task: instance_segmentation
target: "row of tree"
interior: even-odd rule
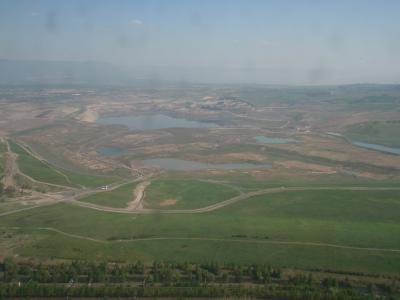
[[[127,297],[131,298],[142,297],[163,297],[186,298],[193,297],[200,298],[251,298],[285,300],[301,300],[305,299],[314,300],[354,300],[377,299],[371,294],[367,294],[347,289],[321,289],[305,287],[276,285],[266,286],[250,286],[242,285],[236,286],[222,285],[191,287],[134,287],[127,285],[120,284],[114,285],[79,285],[73,286],[69,285],[28,283],[24,285],[12,284],[0,284],[0,299],[35,297],[45,298],[50,297]]]
[[[113,264],[78,261],[53,265],[32,264],[24,263],[25,264],[17,263],[11,259],[7,258],[0,265],[0,271],[3,275],[0,277],[0,281],[5,282],[23,282],[32,281],[40,283],[65,283],[70,281],[84,283],[107,283],[142,282],[146,284],[162,283],[165,285],[177,285],[181,284],[191,285],[213,283],[224,283],[233,282],[238,283],[242,282],[265,283],[281,277],[281,273],[280,269],[271,267],[267,265],[250,265],[246,266],[234,265],[221,265],[217,263],[202,264],[186,263],[155,262],[149,266],[145,266],[140,260],[133,264]]]
[[[0,298],[19,297],[63,297],[67,295],[81,297],[96,297],[100,296],[117,297],[240,297],[282,299],[370,299],[377,298],[388,299],[400,295],[399,287],[395,281],[390,284],[379,283],[373,286],[369,283],[361,284],[357,281],[352,283],[348,278],[340,279],[329,276],[314,278],[311,273],[283,274],[281,270],[264,264],[238,265],[234,264],[220,264],[215,262],[199,264],[193,263],[154,262],[150,265],[146,265],[140,261],[132,264],[100,263],[81,261],[75,261],[67,263],[49,264],[18,263],[11,259],[7,258],[0,265]]]

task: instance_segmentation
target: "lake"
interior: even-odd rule
[[[264,136],[256,136],[255,138],[258,142],[270,144],[284,144],[297,143],[298,141],[294,139],[290,138],[280,138]]]
[[[97,151],[100,155],[107,156],[117,156],[125,154],[127,152],[125,149],[117,147],[100,147],[96,149],[96,153]]]
[[[389,147],[377,144],[373,144],[364,142],[352,142],[353,146],[354,145],[368,149],[375,150],[387,153],[398,155],[400,155],[400,148]]]
[[[149,130],[169,128],[213,128],[218,127],[218,124],[207,122],[194,121],[181,118],[177,118],[159,114],[154,115],[149,115],[127,116],[116,116],[100,117],[97,121],[98,124],[109,125],[113,124],[124,125],[130,129],[137,130]]]
[[[158,167],[169,170],[182,171],[193,171],[197,170],[218,169],[230,170],[235,169],[252,169],[271,168],[273,165],[265,163],[264,164],[242,163],[230,163],[216,164],[193,161],[184,160],[172,158],[159,158],[157,159],[149,159],[141,161],[146,165],[151,166]]]

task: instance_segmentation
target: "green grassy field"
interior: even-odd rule
[[[57,169],[50,165],[35,158],[28,153],[17,144],[10,141],[11,148],[14,153],[18,154],[18,158],[17,162],[20,169],[23,173],[39,181],[54,184],[76,187],[78,186],[95,187],[111,183],[118,179],[115,177],[97,176],[87,175],[65,170]]]
[[[128,202],[132,200],[133,196],[133,192],[138,182],[130,183],[122,186],[111,191],[104,191],[81,198],[79,201],[92,203],[100,205],[118,208],[122,208],[127,206]]]
[[[24,190],[29,189],[44,193],[62,191],[64,187],[61,187],[49,185],[45,183],[37,182],[33,181],[26,177],[20,174],[16,174],[14,178],[15,178],[16,184],[21,187],[24,187]]]
[[[41,231],[30,231],[38,241],[17,249],[18,254],[24,256],[30,256],[34,253],[36,259],[40,259],[46,261],[50,259],[72,259],[117,262],[134,262],[138,260],[151,263],[154,259],[159,260],[173,261],[208,262],[215,261],[227,263],[243,264],[254,263],[264,263],[279,267],[332,270],[381,274],[385,273],[394,275],[398,274],[400,255],[396,253],[388,253],[384,254],[364,251],[335,249],[301,246],[291,246],[268,244],[259,244],[242,242],[179,240],[161,240],[126,242],[122,243],[112,242],[103,244],[97,242],[71,238],[56,233]]]
[[[29,154],[16,143],[10,142],[11,150],[18,155],[17,163],[21,171],[25,174],[31,177],[36,180],[49,183],[67,186],[75,186],[67,177],[62,174],[58,172],[53,168],[47,164],[35,158]]]
[[[220,184],[196,180],[175,180],[161,179],[152,181],[150,185],[146,188],[146,194],[145,201],[146,207],[155,208],[177,208],[182,209],[187,208],[201,208],[233,197],[238,195],[238,191],[230,187]]]
[[[16,201],[7,201],[3,202],[0,202],[0,213],[3,213],[15,210],[29,207],[33,205],[34,204],[23,204]]]
[[[69,171],[74,174],[81,174],[85,175],[100,178],[99,174],[92,170],[87,169],[80,165],[74,164],[63,156],[61,151],[57,148],[50,147],[47,145],[31,141],[25,142],[26,144],[37,153],[46,158],[47,161],[54,167],[62,170]],[[111,177],[111,178],[120,176],[125,177],[129,175],[129,170],[119,168],[110,174],[102,174],[103,177]]]
[[[297,187],[301,186],[306,187],[331,187],[333,188],[338,186],[343,187],[399,187],[399,182],[397,178],[382,180],[376,180],[344,173],[326,174],[308,174],[305,177],[303,172],[298,172],[299,176],[292,175],[295,171],[293,170],[291,174],[277,174],[267,180],[264,178],[258,179],[251,175],[240,172],[233,172],[222,174],[199,173],[183,174],[178,172],[170,171],[161,178],[172,178],[175,180],[184,180],[188,179],[195,180],[208,180],[210,179],[225,182],[243,191],[250,191],[274,187]]]
[[[355,124],[347,127],[345,132],[345,136],[354,141],[372,143],[395,147],[400,147],[400,121],[395,121],[389,122],[370,122]]]
[[[116,177],[106,176],[96,176],[74,172],[67,170],[61,170],[69,179],[72,183],[76,185],[80,185],[86,187],[98,187],[115,182],[121,178]]]
[[[367,272],[372,273],[398,273],[400,266],[400,252],[391,252],[336,248],[319,245],[281,245],[273,242],[327,243],[353,247],[395,249],[400,249],[400,191],[333,191],[285,192],[254,197],[210,213],[200,214],[166,214],[140,215],[109,213],[61,204],[36,209],[2,217],[0,223],[1,228],[21,227],[14,236],[29,233],[32,240],[18,246],[15,251],[21,255],[31,257],[49,258],[109,259],[119,261],[131,261],[139,258],[148,261],[156,259],[177,260],[236,262],[248,263],[255,262],[263,262],[281,266]],[[73,237],[41,229],[42,227],[58,229],[66,233],[96,239],[96,241]],[[150,239],[159,237],[166,238],[165,240]]]

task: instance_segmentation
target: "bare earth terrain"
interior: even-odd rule
[[[397,123],[400,119],[399,105],[390,103],[369,103],[368,94],[395,93],[382,87],[328,87],[324,97],[306,96],[314,94],[305,87],[299,99],[289,100],[290,88],[256,87],[257,94],[236,86],[209,87],[200,85],[187,87],[110,89],[97,87],[66,89],[50,88],[36,89],[9,87],[13,92],[0,89],[0,117],[1,181],[4,187],[0,200],[0,253],[18,260],[61,261],[80,258],[115,261],[127,263],[140,259],[149,262],[159,259],[182,262],[193,259],[203,262],[211,259],[223,263],[240,261],[251,264],[256,256],[264,263],[306,269],[385,274],[393,275],[398,265],[400,246],[397,208],[400,189],[400,155],[358,146],[354,142],[369,142],[374,138],[395,149]],[[376,135],[380,128],[389,128],[387,136]]]

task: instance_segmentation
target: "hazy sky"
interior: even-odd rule
[[[130,67],[145,66],[184,68],[194,70],[233,70],[232,74],[241,70],[241,76],[260,77],[260,81],[272,81],[304,82],[400,82],[400,0],[322,1],[283,0],[275,1],[262,0],[224,1],[220,0],[176,1],[171,0],[157,1],[104,1],[98,0],[66,1],[46,1],[0,0],[0,58],[52,60],[90,60],[103,61]]]

